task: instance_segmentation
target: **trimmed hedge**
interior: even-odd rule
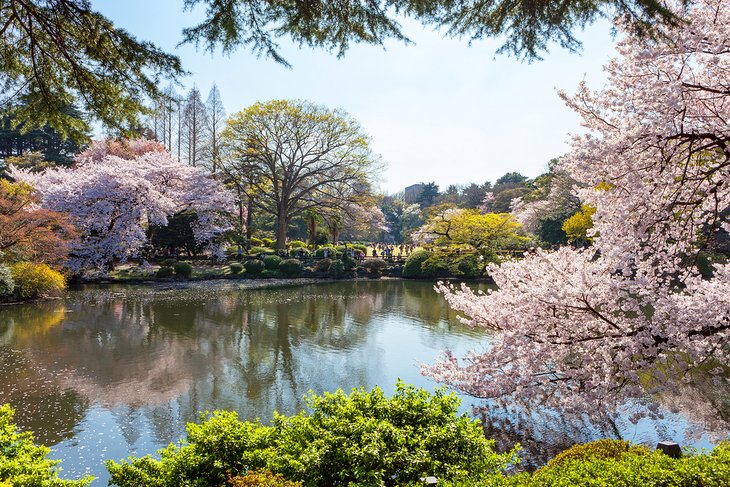
[[[174,270],[172,267],[162,266],[164,267],[160,267],[156,273],[156,277],[159,278],[171,278],[174,274]]]
[[[416,250],[410,254],[405,263],[403,271],[403,277],[422,277],[422,265],[432,254],[431,252],[424,250]]]
[[[332,259],[326,258],[319,261],[315,264],[314,270],[317,272],[328,272],[332,263]]]
[[[265,267],[264,263],[260,260],[254,259],[250,259],[245,262],[244,265],[247,273],[255,274],[259,274],[263,271]]]
[[[244,271],[244,265],[238,262],[234,262],[230,264],[229,263],[229,267],[230,273],[235,275],[239,274]]]
[[[187,262],[176,262],[173,267],[175,275],[180,276],[185,278],[189,278],[192,276],[193,268],[191,264]]]
[[[328,272],[329,276],[335,278],[339,278],[343,276],[346,270],[345,265],[342,260],[333,260],[329,267]]]
[[[282,258],[276,255],[271,255],[264,257],[263,262],[267,270],[277,270],[283,260]]]
[[[288,259],[281,262],[279,266],[279,271],[283,274],[291,277],[300,275],[303,271],[303,266],[301,262],[297,259]]]

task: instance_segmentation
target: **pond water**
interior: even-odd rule
[[[437,385],[419,374],[419,364],[432,362],[447,348],[459,353],[488,346],[489,334],[462,325],[428,282],[385,280],[380,281],[328,282],[273,289],[247,289],[231,281],[167,285],[98,287],[69,291],[63,300],[0,308],[0,403],[10,403],[17,409],[16,421],[21,428],[33,430],[39,441],[52,447],[52,457],[62,460],[63,476],[72,479],[88,473],[98,477],[93,485],[107,485],[103,460],[150,453],[184,436],[185,423],[199,420],[199,412],[220,409],[236,410],[243,419],[270,419],[274,410],[290,415],[303,408],[305,393],[378,386],[391,393],[398,378],[431,390]],[[505,447],[519,440],[525,445],[527,458],[536,463],[573,442],[606,436],[606,429],[536,412],[529,413],[530,421],[511,422],[509,410],[492,420],[487,430]],[[705,447],[725,433],[703,415],[684,414],[678,406],[659,423],[633,425],[627,422],[617,425],[624,438],[651,444],[661,437]],[[465,398],[461,408],[468,413],[475,401]]]

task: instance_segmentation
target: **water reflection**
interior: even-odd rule
[[[316,284],[272,290],[249,290],[233,282],[180,284],[149,287],[120,287],[92,288],[70,292],[64,300],[0,309],[0,403],[9,402],[17,408],[17,421],[22,428],[36,430],[39,440],[52,446],[68,477],[90,473],[99,476],[98,486],[107,482],[102,460],[152,452],[184,435],[184,423],[198,420],[200,410],[227,409],[238,411],[244,419],[270,418],[274,410],[290,415],[304,407],[302,396],[310,390],[318,392],[378,385],[391,392],[397,378],[431,389],[436,385],[419,375],[419,362],[432,362],[443,349],[451,349],[458,355],[487,345],[489,338],[483,331],[466,328],[426,282],[371,281]],[[506,449],[518,440],[526,447],[528,463],[539,464],[566,446],[616,432],[546,411],[519,411],[509,406],[495,407],[485,419],[486,431]],[[659,434],[673,434],[674,430],[696,426],[702,445],[711,429],[726,435],[728,395],[697,380],[697,389],[665,400],[679,412],[660,423],[634,425],[626,421],[617,425],[621,435],[635,441],[652,441]],[[464,400],[463,411],[469,411],[472,401]],[[713,407],[698,407],[701,400]]]

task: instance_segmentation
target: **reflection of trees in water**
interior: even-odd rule
[[[482,420],[486,436],[496,439],[498,450],[506,451],[517,443],[522,445],[523,468],[530,470],[544,464],[559,452],[577,443],[582,443],[601,438],[620,438],[654,447],[658,441],[669,440],[685,444],[698,441],[703,438],[714,444],[730,438],[730,383],[717,381],[710,374],[694,372],[691,383],[676,379],[673,386],[677,394],[658,396],[641,402],[635,401],[625,404],[620,411],[605,411],[604,421],[591,421],[585,417],[508,403],[504,401],[492,401],[489,405],[476,408],[475,413]],[[632,423],[631,418],[636,413],[642,413],[642,419]]]

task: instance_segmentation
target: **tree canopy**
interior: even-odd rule
[[[275,100],[256,104],[232,116],[223,134],[227,154],[220,167],[232,181],[238,181],[249,194],[258,209],[275,217],[277,222],[277,248],[284,248],[288,226],[292,218],[310,209],[325,210],[344,210],[348,203],[357,203],[369,189],[369,179],[377,161],[370,149],[368,137],[364,135],[357,122],[342,110],[332,110],[303,101]]]
[[[92,9],[89,0],[0,0],[0,105],[17,124],[23,124],[24,131],[49,125],[64,138],[83,139],[89,130],[89,123],[66,110],[69,105],[77,103],[80,109],[110,128],[124,129],[139,125],[139,114],[144,111],[145,95],[160,96],[158,86],[161,79],[175,77],[183,73],[179,59],[164,52],[149,42],[140,41],[124,30],[114,26],[111,21]],[[17,103],[22,97],[24,104]]]

